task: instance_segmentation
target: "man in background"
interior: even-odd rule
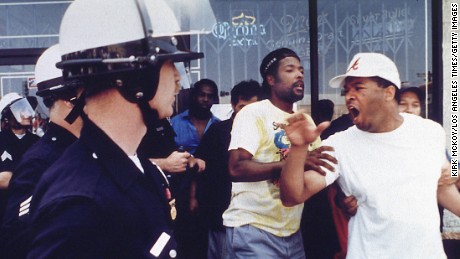
[[[208,240],[207,259],[216,259],[227,258],[226,251],[226,236],[225,229],[223,225],[222,214],[228,206],[230,202],[231,192],[231,184],[230,175],[228,171],[228,161],[229,155],[228,148],[230,141],[230,134],[233,122],[235,116],[241,109],[247,105],[260,100],[261,90],[260,84],[257,81],[251,80],[240,82],[233,87],[231,91],[231,104],[234,111],[230,119],[213,123],[204,135],[196,152],[195,156],[204,160],[206,164],[206,169],[199,177],[197,189],[197,197],[200,211],[208,233]]]
[[[195,158],[194,167],[188,167],[186,174],[176,174],[171,177],[171,185],[177,201],[178,217],[175,223],[175,234],[178,241],[178,252],[181,258],[196,258],[198,259],[206,257],[206,247],[207,233],[203,226],[202,220],[199,214],[198,202],[196,198],[196,172],[202,172],[205,168],[205,164],[203,160]],[[189,152],[189,156],[194,154],[204,134],[213,123],[220,121],[217,117],[212,114],[211,109],[212,105],[218,103],[218,88],[215,82],[209,79],[201,79],[193,85],[190,94],[190,108],[175,116],[171,120],[171,124],[176,134],[175,141],[179,152]]]

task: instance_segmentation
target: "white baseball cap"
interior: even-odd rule
[[[345,74],[337,76],[333,78],[329,82],[330,86],[334,88],[338,88],[343,86],[345,81],[346,77],[372,77],[376,76],[384,79],[389,81],[394,84],[397,88],[401,88],[401,82],[398,70],[394,62],[386,56],[382,54],[378,53],[359,53],[354,56],[349,65]]]

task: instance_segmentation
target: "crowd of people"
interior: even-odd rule
[[[460,217],[460,183],[450,176],[450,165],[443,128],[437,123],[421,116],[425,97],[418,87],[402,87],[398,69],[392,60],[380,53],[356,53],[344,73],[330,80],[330,87],[343,89],[348,113],[333,120],[334,102],[322,99],[318,104],[319,113],[312,116],[294,106],[305,96],[304,68],[297,52],[285,47],[272,50],[261,61],[259,68],[262,84],[252,79],[242,80],[231,88],[230,102],[233,112],[229,119],[221,121],[211,111],[212,105],[219,103],[218,86],[214,80],[205,78],[191,84],[188,109],[175,115],[173,107],[189,62],[203,57],[203,53],[193,52],[184,47],[185,38],[170,7],[161,1],[119,1],[113,5],[110,0],[76,0],[70,5],[62,20],[59,43],[48,48],[39,58],[35,67],[37,94],[49,110],[49,119],[43,135],[32,134],[34,110],[28,98],[17,93],[5,94],[0,101],[1,122],[0,143],[0,258],[177,258],[188,259],[281,258],[458,258],[458,242],[443,245],[439,206]],[[329,221],[330,232],[312,219],[321,222]],[[120,11],[127,12],[126,19],[116,19]],[[103,18],[90,10],[103,10]]]

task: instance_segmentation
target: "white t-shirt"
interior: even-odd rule
[[[271,180],[255,182],[232,182],[232,196],[229,208],[223,213],[223,225],[230,227],[237,227],[245,225],[251,225],[278,236],[284,237],[294,234],[299,228],[303,204],[291,207],[284,207],[280,199],[279,186]],[[266,163],[278,161],[282,160],[288,151],[290,144],[284,131],[275,125],[277,123],[283,123],[286,117],[290,115],[276,107],[268,100],[264,100],[244,107],[236,116],[234,120],[231,135],[231,141],[229,146],[229,150],[241,148],[252,154],[255,161]],[[320,138],[312,144],[316,149],[320,144]],[[313,123],[313,121],[310,116],[306,117]]]
[[[346,195],[352,195],[357,198],[359,206],[357,213],[349,222],[348,250],[347,258],[412,258],[416,259],[425,258],[445,258],[439,228],[440,222],[437,204],[437,184],[445,158],[445,134],[443,128],[433,121],[409,114],[401,114],[404,120],[403,124],[395,130],[385,133],[370,133],[362,131],[355,126],[336,134],[323,141],[323,145],[332,146],[336,149],[333,154],[339,162],[336,168],[336,173],[327,172],[326,181],[328,185],[338,177],[338,183]]]

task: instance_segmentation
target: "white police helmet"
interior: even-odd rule
[[[37,61],[35,68],[35,82],[38,90],[36,94],[37,95],[43,98],[43,102],[47,108],[51,107],[56,100],[60,99],[73,102],[77,101],[77,84],[74,84],[70,81],[64,84],[62,70],[57,68],[56,64],[61,61],[60,48],[59,44],[55,44],[44,51]]]
[[[63,88],[62,70],[56,67],[56,63],[60,62],[61,60],[60,52],[58,43],[50,47],[44,51],[37,61],[35,68],[35,83],[38,89],[37,94],[39,96],[43,96],[48,92],[56,91]]]
[[[123,87],[119,90],[127,100],[135,102],[139,99],[150,100],[154,95],[158,84],[159,70],[163,62],[169,59],[175,62],[182,62],[202,58],[204,53],[192,52],[187,50],[186,35],[209,32],[215,20],[207,0],[110,0],[75,0],[68,8],[63,17],[60,29],[60,48],[63,61],[57,65],[63,69],[64,80],[82,80],[87,89],[90,93],[100,86],[101,79],[105,82],[111,82],[114,88],[121,79]],[[180,17],[182,22],[187,25],[186,30],[182,30],[180,22],[175,17]],[[206,12],[206,18],[199,11]]]
[[[23,98],[22,96],[15,92],[12,92],[7,94],[2,97],[1,96],[0,103],[0,113],[4,113],[3,112],[7,106],[8,106],[15,101],[20,99]]]
[[[14,117],[18,123],[23,124],[23,121],[27,120],[27,124],[30,124],[30,120],[35,114],[35,113],[29,102],[28,103],[27,98],[23,97],[14,91],[3,96],[0,100],[0,112],[1,120],[5,120],[5,114],[10,112]]]

